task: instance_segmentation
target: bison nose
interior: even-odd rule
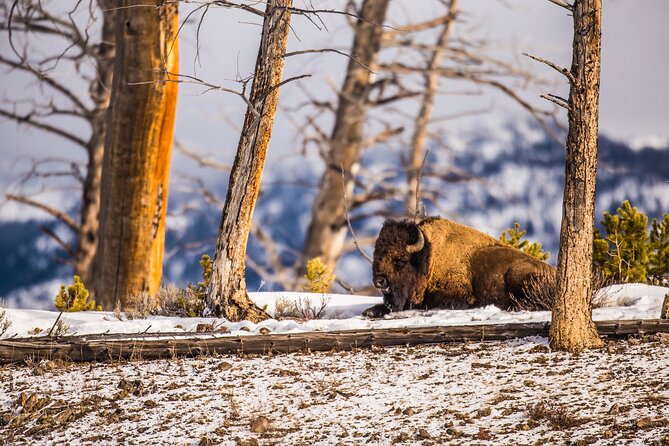
[[[387,287],[387,281],[385,277],[381,276],[375,276],[373,279],[373,283],[376,288],[383,289]]]

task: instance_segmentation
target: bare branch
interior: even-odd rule
[[[555,95],[549,94],[541,94],[540,97],[549,101],[569,111],[572,108],[569,106],[569,102],[565,99]]]
[[[55,134],[69,140],[86,149],[87,149],[87,143],[83,139],[60,128],[55,127],[51,125],[40,122],[33,119],[34,113],[31,112],[24,115],[0,109],[0,116],[4,116],[21,124],[26,124],[44,131]]]
[[[342,164],[341,166],[342,182],[342,189],[346,220],[353,239],[356,247],[363,257],[371,264],[373,263],[372,259],[363,251],[357,240],[355,233],[353,229],[349,215],[347,201],[347,196],[345,187],[346,183],[345,171]]]
[[[39,81],[43,82],[64,95],[80,110],[85,113],[90,113],[88,109],[74,93],[64,86],[45,74],[24,63],[13,61],[0,55],[0,62],[13,68],[28,72],[36,77]]]
[[[24,204],[26,204],[41,210],[51,215],[61,221],[73,231],[78,234],[80,226],[67,214],[59,210],[47,205],[28,198],[24,196],[7,193],[6,192],[5,197],[10,200]]]
[[[429,155],[429,148],[425,153],[422,163],[418,171],[417,183],[416,187],[415,200],[414,223],[416,223],[420,214],[421,208],[420,192],[420,188],[423,170],[426,162]]]
[[[226,171],[226,172],[231,170],[231,166],[229,164],[223,163],[210,159],[206,158],[202,155],[192,150],[187,147],[182,143],[176,139],[175,144],[175,148],[181,153],[197,162],[200,166],[212,168],[217,170]]]
[[[54,240],[66,253],[70,258],[74,258],[75,254],[74,250],[60,237],[53,231],[45,225],[40,224],[39,229]]]
[[[571,12],[572,10],[573,12],[573,6],[567,3],[566,1],[562,0],[548,0],[548,1],[566,9]]]
[[[523,55],[541,63],[545,64],[550,67],[557,71],[561,74],[568,78],[569,82],[574,85],[577,85],[577,81],[569,70],[554,63],[546,59],[526,53],[522,53]]]
[[[314,49],[294,51],[284,54],[284,58],[293,56],[297,55],[313,53],[323,53],[330,52],[338,54],[347,57],[365,69],[372,73],[375,73],[370,67],[360,62],[359,58],[342,51],[330,48],[325,48],[321,49]]]

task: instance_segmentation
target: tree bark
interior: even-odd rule
[[[325,161],[325,170],[322,176],[318,195],[313,203],[310,222],[302,253],[302,259],[297,278],[299,284],[306,270],[306,261],[319,256],[330,269],[334,270],[345,240],[347,228],[343,195],[344,188],[348,197],[353,193],[353,179],[362,151],[363,129],[369,107],[368,95],[372,81],[372,74],[367,67],[373,67],[377,58],[382,37],[382,28],[385,18],[389,0],[365,0],[362,5],[359,19],[355,27],[354,40],[350,55],[357,60],[349,60],[346,76],[339,97],[334,126],[329,142],[329,149]],[[342,181],[342,168],[346,174]]]
[[[252,105],[247,110],[231,173],[216,246],[210,289],[207,299],[208,308],[213,314],[235,321],[246,319],[256,322],[268,316],[249,299],[246,288],[245,275],[245,255],[253,212],[258,195],[277,105],[286,49],[290,27],[290,10],[293,0],[269,0],[267,4],[252,88],[249,100]]]
[[[98,239],[102,167],[106,129],[106,116],[111,96],[113,74],[114,70],[116,30],[118,18],[118,10],[112,8],[113,2],[109,0],[99,0],[98,4],[102,14],[103,21],[101,39],[96,55],[96,78],[92,83],[90,92],[93,104],[90,120],[91,128],[91,136],[88,141],[87,146],[88,158],[86,174],[83,183],[82,198],[77,246],[73,264],[74,274],[79,275],[94,296],[96,295],[94,277],[98,276],[94,268],[94,260],[98,244]]]
[[[574,34],[571,73],[574,79],[571,83],[569,99],[569,130],[567,138],[567,145],[563,210],[558,261],[558,291],[553,308],[550,335],[550,342],[553,349],[575,352],[590,348],[597,348],[603,345],[592,319],[592,285],[591,281],[597,154],[601,40],[601,0],[576,0],[573,6]]]
[[[661,310],[660,318],[663,319],[669,319],[669,293],[667,293],[664,298]]]
[[[106,139],[101,184],[102,189],[100,209],[100,237],[96,259],[98,271],[97,300],[106,309],[111,309],[118,303],[124,307],[127,296],[142,291],[153,293],[159,288],[161,279],[169,169],[177,98],[177,83],[168,81],[169,74],[178,70],[178,46],[177,37],[178,23],[177,4],[157,1],[124,0],[121,5],[116,37],[117,53],[110,109],[107,118],[108,133]]]
[[[406,171],[408,188],[405,200],[405,207],[408,215],[418,215],[420,211],[419,182],[420,172],[425,154],[425,148],[427,137],[427,127],[432,116],[433,109],[440,76],[438,69],[443,58],[443,50],[449,38],[455,23],[455,18],[458,8],[458,0],[451,0],[448,9],[449,20],[443,27],[437,41],[424,75],[424,90],[423,98],[412,136],[410,150],[410,157],[405,167]]]

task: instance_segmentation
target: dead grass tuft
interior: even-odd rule
[[[311,300],[304,298],[293,300],[283,296],[280,296],[276,299],[274,317],[277,319],[295,319],[303,321],[317,319],[321,319],[325,314],[325,310],[330,301],[330,297],[322,296],[319,303],[312,302]]]
[[[567,429],[579,426],[591,420],[579,417],[572,413],[564,406],[554,404],[550,404],[544,401],[540,401],[533,404],[528,404],[526,411],[529,419],[538,422],[545,420],[549,422],[554,429]]]
[[[143,291],[137,294],[126,297],[126,305],[124,312],[128,319],[144,319],[149,316],[157,314],[160,308],[160,302],[157,296],[151,296],[147,291]]]
[[[157,291],[156,297],[159,304],[159,309],[158,314],[165,316],[194,317],[202,316],[205,305],[204,298],[191,288],[182,289],[172,284],[168,284]]]
[[[7,313],[5,309],[5,304],[4,300],[0,300],[0,337],[5,334],[5,333],[9,328],[12,324],[7,315]]]
[[[516,298],[512,293],[509,296],[511,303],[511,307],[516,310],[539,311],[551,309],[557,292],[557,284],[555,275],[551,274],[542,274],[531,278],[525,286],[524,289],[525,298],[521,301]]]

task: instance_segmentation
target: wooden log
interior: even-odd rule
[[[549,322],[532,322],[530,323],[491,324],[373,329],[238,336],[217,334],[173,333],[104,334],[72,336],[19,338],[0,340],[0,363],[15,363],[29,360],[56,359],[81,362],[89,361],[142,360],[216,354],[264,354],[346,350],[376,346],[388,346],[434,344],[470,341],[490,341],[532,336],[548,336]],[[602,321],[596,323],[600,336],[612,338],[623,337],[635,334],[669,333],[669,320],[644,320]]]

